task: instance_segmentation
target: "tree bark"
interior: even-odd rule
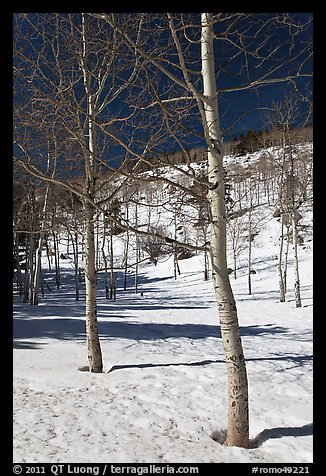
[[[103,369],[102,356],[98,332],[97,317],[97,277],[95,264],[96,258],[94,227],[94,208],[89,201],[84,200],[85,222],[85,273],[86,295],[86,327],[88,354],[88,363],[90,372],[101,373]],[[87,133],[86,137],[87,149],[85,152],[85,193],[93,200],[95,196],[96,164],[94,159],[96,138],[95,137],[94,114],[95,114],[94,99],[91,91],[90,80],[90,74],[87,67],[88,49],[86,21],[85,13],[82,13],[82,35],[83,53],[81,59],[81,65],[83,73],[84,85],[87,102]]]
[[[30,237],[26,236],[25,243],[25,265],[24,274],[23,295],[23,303],[27,303],[29,298],[29,278],[28,265],[29,261],[30,245]]]
[[[47,205],[49,192],[49,188],[50,184],[47,182],[45,191],[44,202],[42,212],[40,231],[38,244],[36,252],[36,258],[34,274],[33,281],[34,279],[33,286],[33,292],[31,298],[31,304],[38,305],[38,295],[41,278],[41,265],[42,253],[44,238],[44,228],[46,219]]]
[[[59,254],[59,248],[55,231],[53,230],[52,229],[53,241],[53,245],[55,261],[55,280],[57,288],[58,290],[60,287],[60,283],[61,285],[60,278],[60,273]]]
[[[104,212],[103,215],[103,233],[102,246],[101,248],[103,261],[104,265],[105,281],[105,295],[106,299],[109,299],[109,285],[108,274],[107,257],[105,253],[106,232],[106,220]]]
[[[102,356],[98,333],[97,316],[97,276],[95,266],[95,242],[93,218],[93,209],[89,203],[85,203],[84,207],[85,209],[85,274],[86,296],[86,330],[87,338],[88,358],[89,372],[100,373],[103,371]]]
[[[292,227],[293,235],[292,239],[293,239],[294,262],[294,267],[295,265],[294,272],[294,287],[295,297],[296,307],[300,307],[302,306],[301,299],[300,284],[299,269],[298,250],[297,229],[297,221],[295,216],[295,212],[293,212],[292,215]]]
[[[112,301],[114,294],[114,280],[115,282],[114,273],[114,255],[113,236],[113,223],[110,219],[110,292],[109,297]]]
[[[214,288],[217,302],[224,350],[226,359],[228,378],[228,425],[226,441],[227,445],[247,448],[249,443],[249,419],[248,386],[246,368],[242,346],[236,305],[229,279],[227,268],[226,251],[226,223],[222,136],[219,121],[213,51],[213,34],[211,13],[202,13],[202,73],[204,88],[204,95],[206,99],[204,105],[206,124],[206,137],[208,133],[208,176],[210,185],[208,196],[211,218],[211,234],[210,251],[212,264]]]
[[[126,234],[126,239],[124,253],[124,291],[128,290],[127,289],[128,263],[129,243],[129,232],[127,229]],[[129,212],[128,201],[126,204],[126,209],[125,214],[126,212],[126,219],[128,223],[129,221]]]
[[[32,304],[33,288],[33,284],[34,264],[35,262],[34,257],[35,253],[34,240],[34,234],[30,233],[29,244],[29,261],[28,265],[29,269],[29,303]]]
[[[78,252],[78,235],[76,231],[73,235],[71,234],[67,226],[67,233],[71,240],[73,252],[74,266],[75,270],[74,275],[75,273],[75,297],[76,301],[79,301],[79,290],[80,286],[79,273]]]
[[[248,215],[248,294],[250,295],[252,294],[251,275],[251,269],[252,249],[252,211],[251,213],[252,205],[252,201],[250,201],[250,209]]]
[[[280,296],[279,298],[280,302],[285,302],[285,287],[284,276],[282,266],[283,255],[284,235],[284,227],[282,217],[283,219],[283,215],[282,213],[280,218],[281,224],[281,232],[279,240],[280,241],[279,252],[278,264],[279,282],[279,290]]]
[[[139,261],[139,241],[137,233],[135,233],[135,267],[134,286],[135,292],[137,295],[138,291],[138,281]],[[138,207],[136,202],[135,207],[135,227],[137,230],[138,224]]]
[[[286,236],[285,234],[286,243],[284,255],[284,265],[283,274],[284,292],[286,296],[287,290],[287,272],[288,262],[289,242],[290,242],[289,235],[289,230],[290,226],[289,223],[286,227]]]
[[[47,236],[44,237],[44,238],[46,250],[47,257],[48,263],[48,268],[49,272],[51,270],[52,252],[49,247],[48,240]],[[50,255],[51,253],[51,257]]]
[[[16,272],[17,282],[17,291],[19,292],[19,296],[22,297],[23,295],[23,289],[22,276],[20,263],[19,254],[20,249],[19,244],[19,234],[17,233],[15,233],[15,239],[16,259],[16,266],[17,274]]]
[[[205,251],[204,254],[204,280],[207,281],[209,280],[209,259],[207,251]]]

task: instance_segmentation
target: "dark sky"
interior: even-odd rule
[[[308,23],[312,17],[311,13],[290,14],[291,18],[283,14],[267,13],[254,13],[249,15],[244,15],[233,27],[232,21],[227,18],[230,14],[221,14],[220,20],[215,26],[214,30],[217,37],[214,43],[215,64],[217,87],[219,91],[219,104],[222,127],[225,139],[231,139],[234,134],[239,135],[251,129],[257,130],[266,128],[266,109],[270,108],[273,102],[279,102],[289,95],[291,91],[295,91],[300,100],[301,121],[306,116],[309,109],[309,102],[302,100],[312,95],[312,77],[297,78],[290,83],[286,82],[264,85],[248,89],[224,92],[226,89],[242,87],[261,78],[274,79],[297,73],[299,65],[301,73],[312,73],[312,59],[306,60],[311,52],[312,22]],[[194,61],[192,64],[190,48],[190,66],[195,68],[198,77],[201,68],[200,57],[200,44],[193,45]],[[39,40],[36,35],[32,35],[31,44],[37,49]],[[200,20],[200,14],[191,14],[197,26]],[[178,22],[180,14],[175,14],[175,22]],[[112,109],[107,111],[107,117],[111,117]],[[197,40],[201,32],[197,27]],[[168,40],[163,32],[162,40]],[[33,15],[38,15],[32,13],[29,18],[33,20]],[[228,30],[227,39],[223,34]],[[82,79],[79,87],[83,90]],[[76,22],[80,22],[77,15]],[[23,87],[20,92],[24,94]],[[277,14],[277,22],[274,21]],[[195,128],[200,127],[199,123]]]
[[[238,136],[242,133],[246,133],[249,129],[258,130],[269,128],[267,117],[274,103],[281,103],[288,95],[293,93],[293,86],[283,83],[278,84],[261,87],[256,91],[238,91],[229,93],[220,99],[220,106],[221,124],[224,131],[226,139],[230,139],[234,134]],[[309,103],[304,101],[298,101],[300,113],[295,124],[299,126],[308,120],[309,123],[312,119],[310,113],[311,108]]]
[[[237,33],[230,38],[237,45],[244,44],[247,53],[237,55],[234,60],[224,65],[223,51],[226,57],[237,52],[237,48],[227,47],[219,49],[220,42],[216,41],[214,46],[217,66],[217,84],[220,89],[242,85],[267,75],[266,79],[274,79],[296,74],[299,70],[300,74],[311,74],[313,69],[312,58],[312,13],[292,13],[280,20],[277,24],[271,20],[276,14],[255,13],[240,23]],[[275,102],[281,102],[290,94],[295,94],[299,102],[300,113],[298,117],[298,123],[306,119],[309,110],[312,93],[312,77],[297,77],[291,82],[280,82],[257,87],[247,90],[222,93],[220,97],[220,110],[222,127],[226,130],[239,116],[244,118],[234,126],[234,131],[237,135],[250,129],[260,129],[266,127],[266,110]]]

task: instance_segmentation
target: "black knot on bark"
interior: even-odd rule
[[[217,181],[214,183],[209,185],[209,190],[214,191],[212,190],[216,190],[219,184],[219,182]]]

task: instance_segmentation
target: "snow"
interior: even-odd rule
[[[236,156],[232,154],[228,155],[225,155],[223,159],[225,164],[229,165],[232,164],[241,164],[242,166],[249,167],[256,162],[262,157],[267,157],[271,159],[276,157],[281,157],[283,152],[283,148],[276,146],[264,148],[251,153],[246,153],[241,156]],[[303,143],[292,146],[292,155],[294,158],[299,157],[305,154],[312,155],[313,151],[313,142],[306,142],[308,143]]]
[[[34,463],[99,463],[104,462],[125,463],[308,463],[313,461],[312,422],[312,256],[311,242],[299,248],[302,308],[296,308],[293,290],[293,262],[290,254],[288,274],[289,290],[286,303],[278,303],[278,277],[277,272],[278,224],[275,218],[266,220],[253,245],[252,296],[248,295],[245,255],[240,259],[237,279],[230,275],[231,283],[236,299],[248,372],[250,405],[250,449],[228,447],[213,440],[212,432],[225,430],[227,423],[227,378],[216,304],[211,281],[204,282],[204,256],[199,254],[179,262],[181,275],[174,279],[172,258],[161,257],[157,265],[141,263],[138,295],[133,292],[131,274],[128,291],[121,289],[122,277],[118,276],[117,301],[105,300],[103,272],[99,274],[98,319],[105,371],[99,375],[80,370],[87,364],[84,311],[85,299],[75,302],[73,270],[69,260],[62,261],[62,286],[57,290],[53,284],[53,271],[47,271],[45,278],[53,287],[36,307],[24,304],[15,292],[14,299],[14,461]],[[311,212],[305,211],[303,222],[311,223]]]
[[[301,263],[303,307],[297,310],[292,299],[285,303],[277,303],[277,282],[269,267],[264,267],[253,276],[253,296],[246,295],[246,276],[232,281],[237,303],[249,378],[251,437],[267,437],[260,446],[249,450],[221,445],[211,438],[212,431],[226,428],[226,373],[215,302],[211,283],[202,280],[203,260],[199,255],[180,262],[181,274],[175,282],[171,260],[143,268],[140,287],[144,295],[120,292],[115,302],[99,298],[99,326],[106,373],[94,374],[77,370],[86,364],[85,328],[82,304],[75,302],[73,293],[67,294],[69,272],[62,290],[53,291],[37,308],[16,301],[15,311],[14,390],[14,462],[126,462],[130,463],[271,462],[312,462],[312,279],[311,258],[308,252]]]

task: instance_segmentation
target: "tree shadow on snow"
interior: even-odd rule
[[[119,364],[113,365],[107,373],[110,373],[117,370],[139,369],[150,368],[170,367],[187,366],[192,367],[209,365],[214,364],[225,364],[225,359],[206,359],[201,361],[183,362],[157,363]],[[284,361],[291,362],[295,364],[295,366],[299,365],[299,366],[308,361],[311,361],[313,356],[311,355],[304,355],[300,356],[296,355],[285,355],[287,356],[279,355],[281,356],[261,357],[244,359],[247,361],[245,362],[254,361]],[[273,436],[269,436],[270,439]]]
[[[106,339],[119,338],[135,340],[145,340],[150,341],[155,340],[173,338],[206,339],[210,337],[221,338],[220,325],[214,325],[186,323],[179,324],[136,322],[129,321],[135,317],[124,313],[123,320],[119,314],[109,316],[113,319],[119,317],[119,322],[114,320],[98,320],[100,339]],[[14,339],[50,338],[61,340],[84,340],[86,336],[85,333],[85,319],[61,317],[54,317],[50,318],[37,316],[20,315],[14,318],[13,333]],[[273,334],[284,334],[288,332],[287,328],[272,325],[268,326],[241,326],[241,336],[255,336]]]
[[[107,373],[110,373],[117,370],[133,369],[137,368],[141,369],[146,368],[171,367],[180,366],[201,366],[210,364],[215,363],[224,363],[224,360],[215,360],[207,359],[202,361],[188,362],[156,363],[158,364],[151,363],[129,364],[114,365]]]
[[[279,427],[266,429],[261,432],[254,438],[250,440],[249,444],[249,448],[252,449],[260,447],[263,443],[270,439],[280,438],[285,437],[291,436],[296,437],[305,436],[309,436],[313,434],[313,423],[309,423],[300,427]]]
[[[20,349],[37,350],[43,348],[41,347],[45,345],[46,344],[42,343],[43,344],[37,343],[26,341],[20,341],[14,340],[13,343],[13,348],[16,349]]]

